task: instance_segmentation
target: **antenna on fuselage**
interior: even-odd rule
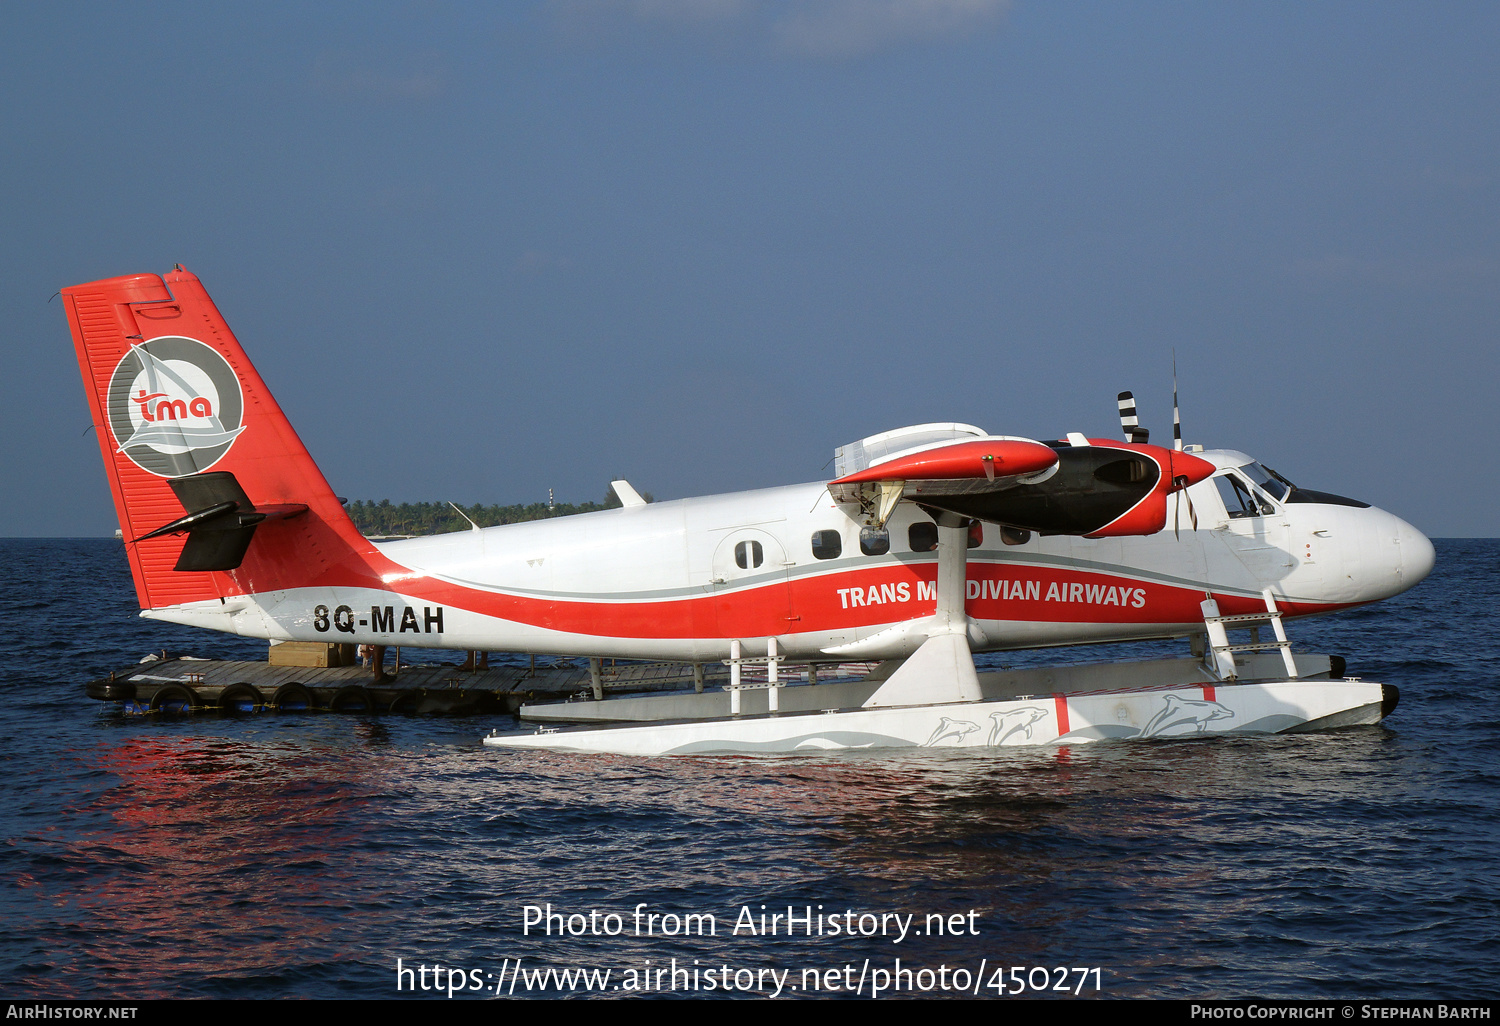
[[[473,531],[480,531],[481,529],[462,509],[455,504],[449,501],[449,505],[457,511],[465,520],[469,522]]]

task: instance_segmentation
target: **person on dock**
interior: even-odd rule
[[[387,675],[384,670],[384,659],[387,646],[381,645],[372,645],[367,647],[370,653],[368,665],[374,670],[373,683],[377,685],[387,683],[395,678],[391,675]]]

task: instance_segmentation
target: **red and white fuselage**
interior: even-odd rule
[[[272,639],[697,661],[724,659],[737,639],[746,655],[762,654],[771,638],[785,657],[870,659],[908,656],[931,636],[938,603],[935,515],[918,486],[898,481],[878,516],[851,498],[873,471],[817,483],[647,504],[623,488],[629,504],[603,512],[377,544],[360,536],[195,277],[178,272],[107,280],[63,290],[145,617]],[[1203,631],[1201,601],[1211,595],[1225,613],[1264,610],[1267,590],[1287,616],[1308,615],[1384,599],[1415,584],[1432,568],[1433,547],[1417,530],[1385,511],[1286,486],[1239,452],[1213,451],[1190,456],[1152,449],[1154,491],[1116,525],[1149,510],[1157,532],[1091,537],[1033,532],[984,523],[970,528],[964,608],[970,649],[984,651],[1186,635]],[[948,444],[954,468],[911,465],[902,474],[946,477],[950,492],[989,488],[1007,457],[1017,481],[1046,480],[1046,472],[1016,462],[1035,444],[1021,440],[1013,457],[991,440]],[[1111,444],[1133,459],[1152,447]]]
[[[912,527],[932,521],[911,504],[901,504],[887,523],[890,551],[875,556],[861,552],[862,523],[821,482],[618,508],[582,515],[377,544],[374,549],[387,561],[378,589],[360,581],[344,587],[302,588],[148,611],[149,616],[252,636],[633,658],[712,660],[727,658],[730,640],[741,639],[746,655],[760,653],[771,636],[787,657],[891,658],[908,655],[927,638],[925,621],[936,604],[937,555],[911,549]],[[1388,598],[1422,579],[1432,566],[1432,544],[1411,526],[1379,509],[1320,503],[1281,503],[1256,490],[1271,513],[1231,519],[1212,478],[1187,490],[1199,526],[1145,536],[1096,539],[1034,536],[1009,546],[994,525],[983,525],[980,543],[968,550],[966,604],[974,651],[987,651],[1183,635],[1202,631],[1200,603],[1208,593],[1225,613],[1259,611],[1267,588],[1287,616],[1309,615]],[[1243,453],[1203,452],[1225,475],[1250,488]],[[830,550],[829,531],[838,535],[838,555],[818,559],[813,543]]]

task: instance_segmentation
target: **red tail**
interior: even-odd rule
[[[332,575],[342,582],[375,576],[368,561],[379,558],[354,526],[196,276],[178,269],[163,277],[148,274],[108,279],[61,290],[141,605],[145,609],[316,584]]]

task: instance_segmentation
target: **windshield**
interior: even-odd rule
[[[1296,486],[1274,471],[1256,462],[1252,462],[1239,468],[1240,472],[1271,496],[1279,500],[1284,500],[1289,492]]]

